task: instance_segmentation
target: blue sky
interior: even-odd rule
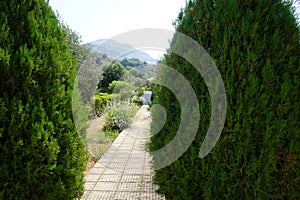
[[[174,30],[172,23],[177,17],[180,8],[185,7],[186,0],[50,0],[49,2],[53,10],[58,11],[62,18],[70,27],[81,35],[84,43],[90,42],[99,39],[107,39],[119,34],[136,29],[145,28],[158,28],[170,30]]]

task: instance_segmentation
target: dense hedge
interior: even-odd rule
[[[76,68],[76,63],[70,52],[65,32],[59,27],[59,23],[50,7],[44,0],[30,0],[26,1],[8,0],[0,3],[0,119],[0,199],[75,199],[81,196],[83,189],[83,172],[85,168],[86,158],[83,145],[77,133],[72,119],[71,98]]]
[[[154,180],[160,187],[159,192],[165,194],[168,199],[300,199],[300,193],[300,105],[300,35],[298,26],[289,4],[279,0],[195,0],[189,2],[185,9],[181,11],[175,24],[176,30],[190,36],[205,48],[211,56],[219,69],[225,84],[228,106],[226,120],[221,137],[210,154],[201,160],[198,155],[202,142],[207,131],[210,119],[210,98],[206,86],[199,73],[187,62],[182,58],[170,52],[163,58],[163,63],[177,70],[190,82],[198,96],[201,117],[196,138],[188,150],[174,163],[164,168],[157,170]],[[168,144],[175,135],[179,125],[180,107],[175,97],[168,89],[157,85],[154,90],[154,103],[163,105],[168,113],[166,124],[160,132],[151,138],[150,151],[157,150]],[[161,119],[154,113],[153,126]],[[171,46],[177,45],[172,40]],[[154,163],[158,161],[154,158]]]

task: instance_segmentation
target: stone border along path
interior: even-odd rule
[[[150,133],[149,134],[150,120],[151,120],[149,111],[147,110],[147,106],[143,106],[137,113],[135,121],[130,127],[122,131],[105,154],[98,161],[85,177],[85,191],[82,199],[108,200],[118,199],[159,200],[164,200],[165,198],[159,195],[154,191],[158,188],[152,183],[153,171],[151,168],[151,156],[146,150],[146,143],[149,139]]]

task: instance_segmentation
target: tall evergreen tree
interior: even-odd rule
[[[3,0],[0,5],[0,114],[0,199],[75,199],[80,197],[83,191],[83,172],[85,168],[86,158],[84,147],[76,130],[73,122],[71,105],[73,84],[76,71],[76,61],[70,52],[66,34],[60,27],[57,19],[48,4],[43,0],[31,0],[27,1],[13,0]]]
[[[221,136],[211,153],[201,160],[198,154],[209,125],[211,108],[210,97],[205,84],[199,73],[184,59],[170,51],[164,58],[163,62],[181,73],[190,82],[198,96],[201,117],[196,138],[189,149],[174,163],[164,168],[156,170],[155,181],[160,187],[159,192],[165,194],[168,199],[300,199],[300,146],[300,53],[300,38],[299,27],[291,10],[291,4],[286,1],[276,0],[195,0],[189,1],[185,9],[181,11],[175,24],[176,30],[193,38],[207,50],[219,69],[224,81],[228,103],[226,122]],[[166,88],[157,85],[153,93],[155,97],[154,102],[163,105],[168,113],[167,121],[163,129],[151,139],[150,150],[153,151],[161,148],[170,142],[176,133],[180,122],[180,107],[173,94]],[[171,43],[171,47],[177,45],[175,38]],[[155,117],[155,112],[153,124],[159,123]],[[158,159],[154,157],[154,163]]]

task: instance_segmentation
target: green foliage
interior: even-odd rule
[[[135,94],[139,97],[143,96],[144,92],[146,89],[145,87],[140,87],[136,89],[136,93],[138,94]]]
[[[132,67],[140,66],[145,64],[147,64],[143,62],[137,58],[131,58],[129,59],[125,58],[121,61],[119,62],[125,67],[129,66]]]
[[[132,98],[130,102],[137,105],[137,106],[141,106],[144,105],[144,100],[139,97],[135,97],[133,98]]]
[[[63,21],[58,14],[58,18],[60,21],[60,27],[66,32],[67,36],[67,41],[69,45],[73,56],[76,57],[77,61],[77,71],[81,64],[83,64],[84,60],[86,60],[89,54],[91,54],[91,52],[88,47],[81,44],[81,37],[78,33],[73,30],[66,24]]]
[[[104,112],[106,108],[112,100],[115,100],[117,98],[116,95],[112,94],[104,93],[99,93],[97,94],[96,94],[94,98],[95,102],[95,111],[97,116],[99,116]]]
[[[78,78],[75,82],[73,89],[72,102],[72,106],[73,116],[77,131],[80,135],[86,146],[86,131],[88,127],[88,113],[87,106],[83,103],[86,103],[85,99],[82,94],[81,89],[80,91],[78,82],[80,82],[82,87],[82,84],[83,80],[78,80]],[[67,24],[63,23],[62,18],[61,20],[59,15],[58,18],[60,21],[60,26],[65,32],[67,36],[67,40],[72,54],[76,59],[77,61],[77,65],[76,69],[79,74],[79,68],[87,58],[91,52],[90,53],[89,49],[79,43],[81,43],[81,36],[70,28]]]
[[[131,97],[133,94],[134,87],[129,83],[125,81],[114,81],[109,85],[109,89],[112,93],[117,95],[119,101],[123,101],[127,102]]]
[[[127,70],[130,71],[130,72],[133,76],[137,78],[144,79],[145,77],[145,73],[144,73],[140,70],[138,70],[134,68],[130,68],[126,67]]]
[[[110,138],[111,142],[112,141],[117,138],[117,137],[119,134],[119,130],[111,129],[110,129],[106,127],[106,130],[104,132],[106,137]]]
[[[106,54],[102,55],[98,53],[91,52],[87,45],[81,45],[81,37],[78,33],[73,30],[66,24],[63,22],[58,13],[58,17],[60,20],[60,27],[66,32],[67,36],[67,41],[70,47],[71,52],[73,56],[77,58],[77,82],[80,95],[81,99],[76,100],[76,102],[82,102],[82,104],[88,105],[92,103],[91,101],[96,91],[96,86],[101,78],[101,74],[103,73],[102,68],[103,63],[110,62]],[[86,111],[81,111],[84,112]]]
[[[71,103],[74,80],[76,69],[76,61],[72,56],[66,39],[68,35],[59,27],[59,23],[50,7],[44,0],[18,1],[12,0],[10,1],[2,1],[0,5],[0,101],[0,192],[0,199],[79,199],[83,192],[83,173],[86,163],[86,156],[82,142],[76,130],[73,120]]]
[[[169,52],[164,58],[163,63],[173,68],[182,74],[194,88],[198,98],[201,116],[197,135],[192,145],[177,161],[166,167],[156,171],[154,180],[160,187],[159,192],[165,194],[168,199],[300,199],[299,181],[300,167],[300,122],[300,76],[300,34],[289,4],[279,0],[272,1],[266,0],[246,0],[242,1],[234,0],[196,0],[189,2],[186,8],[180,12],[176,25],[176,30],[190,36],[199,43],[207,50],[219,69],[224,81],[228,103],[226,122],[221,137],[211,153],[203,159],[198,158],[198,154],[210,122],[210,97],[205,84],[199,73],[186,61],[182,58]],[[173,94],[164,87],[156,86],[153,91],[155,97],[154,102],[164,106],[168,114],[165,126],[159,133],[152,137],[149,147],[152,152],[165,146],[172,140],[178,129],[180,121],[180,107]],[[160,118],[153,112],[153,125]],[[171,46],[177,45],[173,39]]]
[[[109,84],[109,91],[112,93],[120,93],[123,89],[133,87],[130,85],[131,84],[125,81],[113,81],[113,82]]]
[[[117,137],[119,135],[120,131],[119,129],[116,129],[109,126],[104,126],[103,128],[103,132],[106,138],[109,138],[110,141],[114,141]]]
[[[102,117],[97,119],[93,119],[90,124],[90,128],[92,128],[87,135],[87,143],[88,143],[87,147],[89,152],[91,156],[97,160],[104,154],[111,145],[111,144],[119,134],[118,130],[103,130],[103,122],[105,121],[104,117]]]
[[[106,117],[106,123],[105,127],[109,129],[113,129],[121,131],[128,127],[133,121],[133,119],[138,109],[138,108],[136,105],[132,104],[124,104],[116,103],[114,104],[113,104],[107,108]]]
[[[78,82],[75,82],[73,90],[72,99],[72,107],[74,123],[75,123],[77,132],[78,132],[82,140],[85,144],[86,146],[86,133],[88,126],[88,110],[86,104],[85,106],[82,100],[82,96],[78,87]]]
[[[100,92],[108,92],[109,90],[109,84],[113,82],[115,80],[119,80],[126,72],[126,70],[121,63],[117,62],[113,62],[106,66],[103,73],[103,77],[100,82],[98,86],[98,87],[100,90]]]
[[[78,87],[82,96],[82,100],[84,104],[91,104],[95,93],[97,92],[97,86],[99,82],[102,78],[103,68],[102,64],[109,61],[99,54],[90,52],[85,58],[80,66],[78,66],[77,77],[78,83]],[[80,57],[78,59],[79,63],[80,61]]]

